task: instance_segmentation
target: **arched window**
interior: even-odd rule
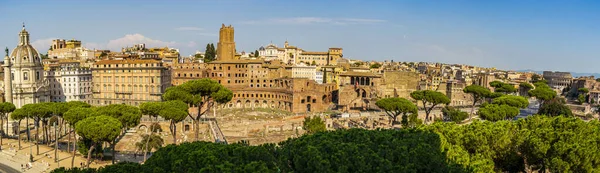
[[[28,72],[23,72],[23,78],[24,80],[28,80],[29,79]]]

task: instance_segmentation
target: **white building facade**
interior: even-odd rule
[[[319,84],[323,84],[323,72],[321,71],[316,71],[315,77],[315,81]]]
[[[286,41],[283,48],[280,48],[275,45],[271,43],[265,47],[260,47],[259,50],[259,56],[264,58],[267,61],[275,60],[279,60],[287,64],[295,64],[296,62],[296,58],[304,51],[294,46],[290,46],[288,42]]]
[[[316,78],[316,66],[310,66],[303,64],[298,64],[298,65],[290,67],[287,68],[291,68],[292,76],[292,78],[305,78],[315,80]]]
[[[57,102],[82,101],[91,104],[92,96],[92,72],[90,68],[85,67],[81,67],[78,62],[59,62],[60,67],[46,71],[44,74],[49,82],[50,97],[50,101]]]

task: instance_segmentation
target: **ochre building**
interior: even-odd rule
[[[227,108],[274,108],[288,111],[296,113],[313,112],[320,112],[328,110],[333,103],[335,84],[317,84],[314,80],[299,78],[291,78],[290,73],[285,70],[283,63],[276,61],[268,63],[262,60],[241,60],[235,56],[235,51],[234,32],[233,27],[223,25],[220,31],[220,37],[217,50],[217,60],[206,64],[206,76],[220,83],[224,86],[233,91],[233,99],[228,103],[220,106]]]
[[[165,67],[161,61],[155,60],[123,59],[125,60],[102,60],[95,63],[92,68],[93,90],[93,98],[92,105],[125,104],[136,106],[144,102],[153,101],[161,101],[161,97],[164,92],[171,84],[171,72],[169,68]]]

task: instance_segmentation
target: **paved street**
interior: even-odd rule
[[[71,153],[63,152],[62,151],[58,152],[59,163],[54,162],[54,148],[43,144],[39,145],[40,151],[40,155],[36,155],[36,150],[35,145],[25,142],[21,143],[22,147],[21,150],[15,151],[18,141],[13,139],[3,139],[2,151],[0,151],[0,173],[3,171],[8,172],[13,170],[13,169],[18,171],[16,172],[20,172],[21,164],[26,164],[29,162],[28,157],[29,157],[30,147],[32,147],[31,150],[34,154],[34,162],[32,162],[33,168],[24,172],[38,173],[43,172],[48,172],[52,170],[61,166],[64,167],[70,167],[71,163]],[[75,158],[75,165],[79,167],[79,163],[85,162],[86,159],[78,155]],[[104,165],[92,162],[90,166],[96,168]],[[11,149],[11,146],[15,146]]]

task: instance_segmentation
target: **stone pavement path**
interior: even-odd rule
[[[34,157],[34,162],[32,162],[33,167],[25,172],[37,173],[42,172],[48,172],[59,167],[63,167],[70,168],[71,164],[72,153],[60,151],[58,153],[59,162],[54,162],[54,148],[43,144],[39,144],[39,155],[36,155],[36,147],[34,143],[21,142],[21,149],[17,151],[18,145],[18,141],[13,139],[7,139],[5,138],[3,142],[2,149],[0,153],[0,164],[4,165],[17,170],[21,170],[21,164],[25,165],[29,162],[29,158],[30,146]],[[87,159],[78,154],[75,158],[75,167],[79,167],[80,163],[85,163],[86,160]],[[97,168],[106,164],[97,164],[92,161],[90,167]],[[0,165],[0,171],[2,168]]]

